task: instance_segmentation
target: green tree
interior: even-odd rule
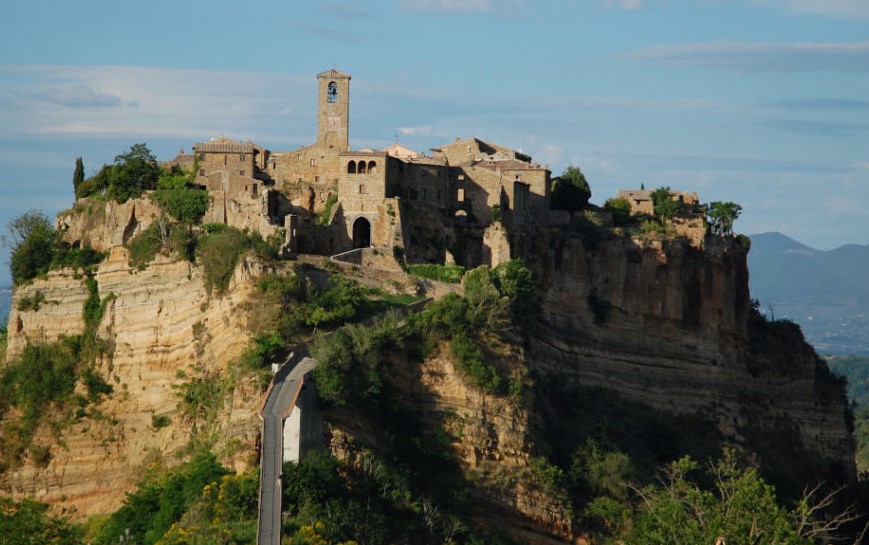
[[[158,178],[156,188],[152,196],[153,200],[171,216],[184,223],[191,224],[199,222],[207,210],[208,206],[208,193],[204,190],[192,187],[190,181],[191,176],[182,172],[168,172],[163,174]]]
[[[571,165],[567,167],[561,175],[552,180],[551,191],[551,208],[557,210],[577,211],[586,207],[591,196],[591,192],[590,187],[584,175],[579,168]]]
[[[716,201],[710,203],[707,213],[709,223],[712,234],[722,236],[733,235],[733,224],[740,214],[742,209],[741,205],[731,202],[726,202]]]
[[[11,252],[10,271],[14,285],[19,285],[47,272],[54,256],[54,250],[56,235],[53,226],[45,214],[36,210],[30,210],[12,220],[7,226],[6,233],[0,237],[0,241]]]
[[[631,209],[630,202],[624,198],[611,198],[606,201],[605,208],[611,212],[613,220],[613,224],[616,226],[622,226],[631,222]]]
[[[47,513],[48,506],[28,499],[17,501],[0,496],[0,542],[19,545],[80,545],[84,543],[82,529],[69,523],[66,519],[52,516]]]
[[[670,220],[675,214],[679,212],[682,206],[681,198],[675,201],[671,195],[671,191],[670,187],[661,187],[651,192],[650,198],[652,198],[654,214],[664,221]]]
[[[80,188],[85,179],[85,175],[83,162],[82,157],[76,157],[73,179],[74,193],[77,199],[79,198]]]
[[[98,174],[80,184],[77,197],[81,198],[96,195],[106,195],[110,198],[122,203],[131,198],[139,197],[144,191],[154,189],[158,178],[161,172],[155,157],[145,143],[136,143],[126,152],[116,156],[112,165],[104,165]]]
[[[836,534],[858,519],[856,512],[848,510],[837,515],[820,515],[834,505],[834,495],[817,496],[818,489],[808,491],[792,510],[782,507],[777,500],[774,487],[766,483],[754,468],[742,466],[735,451],[727,449],[720,461],[706,471],[705,479],[713,482],[713,490],[701,488],[692,476],[700,466],[688,456],[670,464],[664,473],[661,486],[649,486],[639,491],[642,502],[633,527],[624,543],[631,545],[693,545],[703,543],[713,544],[720,537],[730,544],[747,543],[755,545],[810,545],[822,539],[824,543],[835,540]]]

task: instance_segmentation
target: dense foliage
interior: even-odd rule
[[[571,165],[567,167],[563,173],[552,180],[551,189],[551,209],[558,210],[577,211],[586,207],[591,197],[591,189],[584,175],[579,168]]]
[[[465,268],[459,265],[421,264],[408,264],[405,268],[409,274],[438,281],[452,283],[460,283],[462,277],[465,272]]]
[[[0,542],[11,545],[84,545],[82,529],[63,518],[53,516],[47,513],[48,506],[28,499],[17,501],[0,495]]]
[[[712,234],[717,235],[724,236],[733,234],[733,224],[740,214],[742,209],[741,205],[731,202],[727,202],[715,201],[710,203],[707,212],[710,230]]]
[[[96,175],[86,180],[79,185],[76,192],[76,198],[83,198],[98,195],[123,203],[130,199],[141,196],[144,191],[155,189],[160,170],[155,157],[145,143],[133,144],[127,152],[117,155],[112,165],[104,165]]]
[[[93,545],[113,545],[122,541],[144,545],[152,545],[159,542],[193,505],[203,498],[206,485],[217,486],[228,472],[209,454],[203,454],[169,472],[154,472],[139,483],[138,488],[127,496],[122,507],[110,517],[93,541]],[[239,500],[232,504],[240,504],[249,519],[251,486],[247,485],[240,495]],[[169,543],[186,543],[177,539]]]
[[[665,222],[669,220],[681,210],[682,204],[681,199],[677,200],[672,198],[670,187],[661,187],[651,192],[650,196],[653,204],[653,209],[656,216]]]
[[[10,271],[14,286],[21,285],[37,277],[45,275],[50,269],[69,267],[87,272],[104,259],[106,254],[94,251],[90,246],[73,247],[65,242],[46,216],[41,212],[32,210],[13,219],[7,226],[6,233],[2,237],[2,242],[11,252]]]
[[[206,190],[195,187],[192,182],[193,173],[186,173],[175,170],[162,173],[157,181],[155,190],[152,195],[152,199],[169,215],[182,223],[191,224],[198,223],[208,209],[208,194]]]

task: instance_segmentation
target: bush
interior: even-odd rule
[[[18,501],[0,495],[0,539],[3,543],[19,545],[84,545],[83,529],[64,518],[51,516],[48,512],[48,505],[25,499]]]
[[[35,312],[39,310],[41,306],[46,300],[44,293],[40,290],[36,290],[33,296],[23,297],[19,300],[17,307],[18,311],[33,311]]]
[[[407,265],[407,272],[410,274],[438,281],[452,283],[459,283],[465,271],[464,267],[456,265],[420,264],[414,264],[412,265]]]
[[[79,185],[76,197],[81,198],[97,195],[104,195],[120,203],[141,196],[144,191],[154,189],[160,173],[160,169],[154,156],[144,142],[131,146],[130,150],[115,157],[113,165],[104,165],[98,174]]]
[[[198,245],[198,258],[204,269],[206,289],[210,292],[214,290],[218,295],[222,295],[228,287],[238,261],[243,252],[249,248],[248,238],[239,230],[230,227],[226,227],[206,235],[200,241]]]
[[[14,219],[7,227],[7,232],[2,238],[2,242],[10,251],[10,272],[14,286],[20,285],[32,279],[46,274],[50,267],[54,254],[56,234],[52,225],[49,220],[43,213],[33,210]]]
[[[631,213],[631,207],[629,201],[623,198],[611,198],[606,201],[605,208],[611,212],[613,220],[613,224],[616,226],[623,226],[631,223],[632,218]]]
[[[150,197],[157,204],[168,214],[183,223],[191,224],[198,223],[208,209],[209,200],[207,190],[192,187],[189,175],[178,173],[165,173],[157,180],[157,188]]]
[[[463,332],[451,338],[451,351],[456,360],[458,370],[477,387],[484,391],[494,395],[501,395],[501,386],[502,380],[497,371],[493,366],[486,364],[483,360],[483,354],[476,342]]]
[[[324,209],[317,217],[316,222],[319,225],[328,225],[331,219],[332,215],[332,211],[334,206],[338,201],[338,195],[334,193],[330,193],[327,198]]]
[[[137,543],[143,545],[153,545],[161,539],[174,523],[178,522],[186,511],[201,498],[205,487],[212,483],[217,483],[229,472],[219,464],[211,454],[202,455],[170,472],[145,478],[132,493],[128,494],[122,507],[112,515],[93,541],[93,545],[113,545],[120,542]]]

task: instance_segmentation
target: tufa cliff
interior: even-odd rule
[[[530,467],[532,458],[543,452],[563,465],[584,437],[575,429],[589,425],[588,404],[604,398],[610,403],[632,403],[657,413],[689,418],[718,443],[740,445],[768,467],[785,451],[795,473],[770,475],[798,487],[820,476],[847,484],[855,479],[849,411],[843,389],[792,324],[766,323],[753,311],[748,291],[747,248],[735,238],[633,238],[602,227],[591,237],[557,229],[528,243],[527,257],[538,283],[539,313],[526,347],[502,347],[503,365],[529,373],[534,389],[524,403],[485,394],[466,383],[443,348],[418,365],[410,365],[397,353],[386,368],[403,404],[412,409],[422,430],[445,430],[463,476],[476,482],[477,518],[489,519],[536,544],[577,540],[578,531],[558,493],[535,486]],[[51,450],[47,461],[29,458],[0,476],[0,488],[16,496],[31,496],[84,515],[115,510],[148,465],[183,455],[191,439],[207,433],[221,458],[239,469],[255,461],[260,386],[255,379],[239,379],[234,366],[251,339],[249,317],[256,300],[256,280],[267,271],[255,258],[241,259],[223,296],[208,291],[201,266],[161,255],[144,269],[131,268],[125,243],[152,223],[158,212],[146,200],[133,200],[121,205],[110,203],[97,211],[81,209],[58,219],[68,242],[110,252],[92,275],[105,308],[96,332],[108,347],[95,366],[113,389],[97,403],[97,417],[84,418],[58,430],[44,424],[34,439]],[[82,309],[90,293],[84,277],[72,270],[58,270],[17,289],[9,322],[8,361],[21,354],[28,343],[51,341],[85,331]],[[338,408],[328,414],[331,451],[350,460],[364,448],[375,448],[389,430]],[[183,414],[177,388],[186,380],[215,375],[226,383],[216,412],[203,418]],[[36,309],[19,310],[20,302],[40,292],[45,302]]]

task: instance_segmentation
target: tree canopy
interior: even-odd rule
[[[671,187],[661,187],[651,192],[654,214],[664,220],[670,220],[681,208],[682,204],[681,200],[674,200],[671,196]]]
[[[571,165],[567,167],[561,175],[552,180],[551,193],[551,209],[560,210],[576,211],[585,208],[588,204],[591,194],[590,187],[584,175],[579,168]]]
[[[724,236],[733,234],[733,224],[740,214],[742,209],[741,205],[731,202],[726,202],[716,201],[710,203],[707,213],[711,232],[716,235]]]
[[[35,210],[30,210],[13,219],[7,226],[5,234],[0,237],[4,246],[11,251],[10,268],[13,284],[19,285],[28,280],[47,272],[52,261],[55,238],[55,231],[47,216],[42,212]]]
[[[127,152],[117,155],[112,165],[104,165],[98,174],[84,181],[79,187],[75,197],[80,198],[101,194],[122,203],[129,199],[138,197],[146,190],[154,189],[160,173],[156,158],[145,143],[136,143]]]

